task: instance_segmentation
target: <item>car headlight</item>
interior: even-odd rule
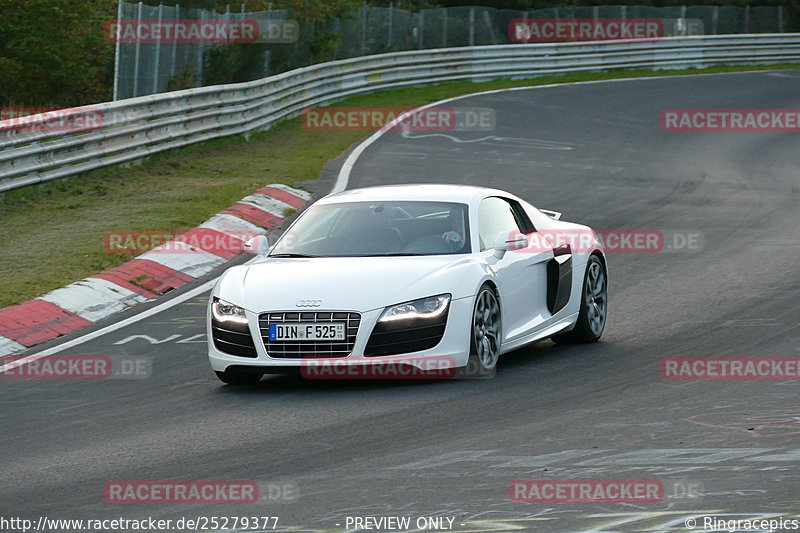
[[[422,319],[434,319],[442,315],[448,308],[449,303],[451,299],[451,294],[443,294],[402,303],[386,308],[378,319],[378,322],[387,322],[403,320]]]
[[[211,306],[212,315],[216,320],[226,322],[232,322],[242,324],[247,324],[247,319],[244,309],[240,307],[225,301],[218,298],[215,298]]]

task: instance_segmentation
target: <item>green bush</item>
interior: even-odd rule
[[[117,0],[0,0],[0,106],[37,107],[68,107],[111,100],[112,95],[114,59],[114,46],[104,35],[105,24],[116,16]]]

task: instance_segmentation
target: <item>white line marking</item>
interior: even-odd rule
[[[519,146],[550,150],[574,150],[573,146],[569,144],[553,141],[507,137],[500,137],[491,135],[475,139],[461,139],[452,135],[441,133],[434,133],[414,135],[408,131],[402,131],[402,137],[409,139],[421,139],[429,137],[441,137],[446,138],[455,143],[475,143],[489,141],[496,141],[500,144],[512,146]]]
[[[120,340],[113,343],[115,345],[120,345],[135,340],[140,339],[148,341],[151,344],[160,344],[172,341],[182,336],[179,334],[174,334],[162,340],[158,340],[148,335],[143,335],[132,335]]]

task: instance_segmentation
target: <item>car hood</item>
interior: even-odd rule
[[[230,268],[221,278],[216,291],[217,296],[257,313],[273,310],[348,310],[364,312],[415,299],[449,292],[456,299],[472,294],[475,289],[470,282],[469,270],[484,270],[468,256],[441,256],[390,257],[290,258],[266,258],[256,263]],[[309,307],[297,305],[300,300],[318,300],[319,306]]]

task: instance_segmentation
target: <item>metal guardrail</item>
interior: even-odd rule
[[[93,111],[103,118],[97,129],[66,132],[31,126],[36,120],[47,121],[45,114],[27,118],[29,126],[21,127],[12,120],[0,122],[0,192],[142,158],[159,152],[216,138],[266,129],[279,121],[295,116],[306,107],[326,104],[353,94],[406,85],[417,85],[466,79],[478,81],[500,78],[521,78],[560,73],[630,68],[674,69],[722,64],[750,64],[800,61],[800,34],[754,34],[747,35],[677,37],[648,41],[621,41],[483,46],[411,51],[369,56],[313,65],[251,82],[214,86],[164,93],[73,109],[76,113]]]

